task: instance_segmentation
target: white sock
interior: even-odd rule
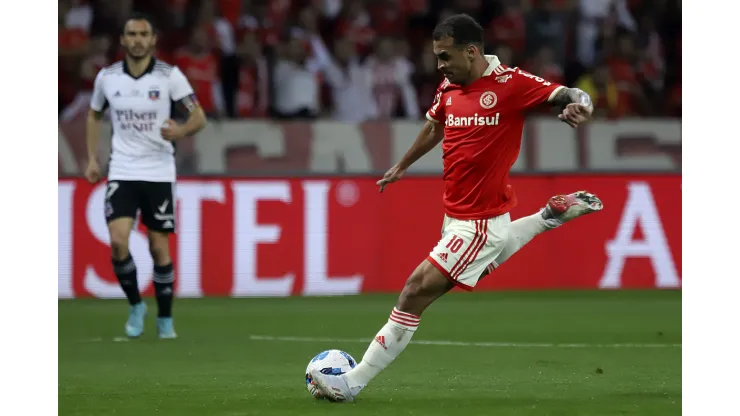
[[[409,343],[420,322],[420,317],[403,312],[394,307],[388,321],[377,334],[366,351],[360,363],[354,369],[344,374],[353,395],[358,394],[370,381],[393,361],[406,347]]]
[[[512,256],[537,235],[552,228],[550,224],[543,218],[541,211],[529,216],[524,217],[512,222],[509,227],[509,237],[503,250],[495,260],[493,268],[498,267]]]

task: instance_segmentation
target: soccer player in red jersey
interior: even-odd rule
[[[588,120],[593,110],[591,98],[581,90],[558,85],[517,68],[508,68],[495,56],[483,55],[483,28],[468,15],[455,15],[439,24],[433,34],[433,49],[445,78],[438,88],[434,102],[427,114],[428,120],[413,145],[404,156],[378,183],[381,193],[387,185],[400,179],[415,161],[442,141],[445,216],[442,237],[426,259],[416,268],[408,279],[386,324],[377,334],[358,365],[346,374],[336,375],[313,371],[308,375],[326,397],[334,401],[350,401],[405,349],[419,325],[421,314],[431,303],[454,287],[472,290],[478,281],[496,268],[537,235],[582,215],[601,210],[603,206],[598,198],[584,191],[553,197],[541,211],[511,223],[509,212],[516,204],[516,198],[509,182],[509,172],[518,157],[526,111],[547,102],[561,109],[560,120],[574,128]]]

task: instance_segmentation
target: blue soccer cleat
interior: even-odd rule
[[[143,333],[144,329],[144,320],[147,314],[147,308],[146,304],[142,301],[135,305],[130,306],[129,318],[125,326],[125,331],[127,336],[133,338],[139,337]]]
[[[173,339],[177,338],[177,334],[175,333],[173,321],[173,317],[157,317],[157,325],[158,335],[159,339]]]

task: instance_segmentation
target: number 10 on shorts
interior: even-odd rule
[[[464,242],[462,238],[458,237],[457,235],[453,235],[449,242],[447,243],[446,248],[448,248],[449,249],[451,253],[457,253],[461,248]]]

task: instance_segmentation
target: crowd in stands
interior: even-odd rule
[[[485,29],[486,53],[497,55],[504,64],[521,68],[555,82],[581,88],[593,97],[597,116],[615,119],[625,117],[681,117],[681,0],[157,0],[60,0],[58,22],[59,50],[59,112],[62,119],[86,110],[95,77],[100,69],[125,57],[118,40],[125,20],[133,11],[148,13],[155,23],[158,39],[155,57],[179,66],[190,81],[204,109],[213,119],[250,118],[310,119],[320,117],[350,122],[395,118],[423,119],[441,79],[431,47],[431,34],[435,25],[446,17],[461,12],[474,16]]]

